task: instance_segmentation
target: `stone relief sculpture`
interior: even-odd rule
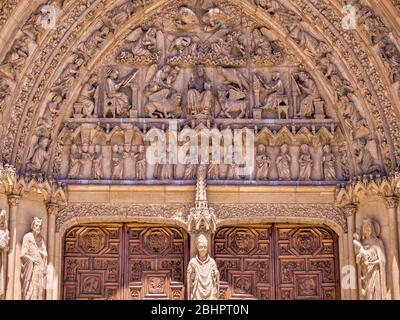
[[[322,162],[324,179],[327,181],[332,181],[337,179],[335,167],[335,161],[336,161],[335,157],[331,151],[331,149],[330,145],[326,145],[323,147],[323,151]]]
[[[353,146],[356,159],[356,163],[360,173],[365,174],[371,174],[375,173],[379,174],[381,170],[380,166],[377,163],[377,152],[375,143],[371,140],[362,139],[358,139],[353,142]]]
[[[52,91],[59,92],[60,96],[66,97],[69,89],[73,83],[75,79],[79,78],[80,70],[84,65],[85,61],[81,55],[75,54],[72,57],[72,62],[67,65],[63,70],[55,82],[53,88],[52,86]]]
[[[24,35],[19,38],[15,40],[11,50],[8,52],[2,63],[0,63],[0,72],[7,77],[12,80],[16,80],[17,75],[23,67],[30,54],[30,50],[29,48],[32,40],[27,36]]]
[[[10,239],[8,227],[8,219],[6,211],[0,208],[0,300],[4,300],[6,292],[7,274],[7,258],[9,247],[9,243]]]
[[[272,162],[269,156],[267,155],[265,146],[263,144],[259,144],[257,148],[256,163],[256,180],[266,180],[268,179],[268,175]]]
[[[136,165],[136,178],[139,180],[145,180],[146,178],[146,172],[147,164],[145,156],[145,147],[142,145],[139,146],[139,151],[137,156]]]
[[[21,263],[22,261],[21,276],[22,300],[43,300],[44,298],[45,289],[44,283],[47,265],[47,252],[44,240],[41,234],[42,230],[42,219],[35,217],[33,220],[31,227],[31,232],[27,233],[23,238],[21,250]]]
[[[311,175],[312,171],[313,161],[309,148],[309,146],[305,144],[304,144],[300,146],[299,165],[300,170],[299,171],[299,180],[307,181],[311,180]]]
[[[131,107],[129,102],[129,98],[127,94],[121,91],[121,89],[127,86],[132,79],[132,77],[128,77],[127,79],[121,79],[118,70],[111,69],[107,75],[106,88],[106,100],[104,114],[105,117],[120,118],[129,118],[129,111]]]
[[[112,148],[112,166],[111,164],[112,172],[112,180],[119,180],[123,179],[124,163],[123,159],[123,155],[124,151],[123,146],[115,145]]]
[[[252,47],[251,55],[253,63],[263,65],[272,65],[276,64],[282,60],[283,56],[282,50],[279,46],[278,41],[274,39],[276,39],[276,35],[273,34],[273,32],[265,27],[253,29],[252,36],[252,40],[251,49]]]
[[[188,292],[189,300],[218,300],[219,296],[219,285],[220,277],[215,260],[208,254],[208,239],[202,234],[200,234],[197,239],[196,245],[197,249],[197,255],[190,260],[187,271]]]
[[[386,257],[383,242],[379,237],[380,233],[380,227],[378,223],[370,219],[364,219],[362,226],[361,237],[356,233],[353,235],[354,239],[353,241],[356,253],[356,263],[360,266],[361,282],[361,293],[365,300],[387,300],[386,273]]]
[[[161,69],[157,70],[157,66],[153,65],[147,72],[146,81],[147,85],[144,92],[148,100],[144,107],[147,116],[153,118],[176,118],[180,116],[182,111],[181,108],[181,95],[175,91],[172,87],[176,80],[179,73],[179,68],[168,65],[163,66]]]
[[[74,109],[73,118],[88,118],[97,117],[97,113],[98,109],[97,107],[98,101],[98,90],[99,88],[97,75],[93,75],[83,87],[81,91],[80,96],[77,101],[74,105]]]
[[[325,118],[325,115],[323,107],[324,103],[321,97],[318,89],[314,80],[310,76],[307,72],[301,72],[297,74],[297,83],[299,87],[301,92],[304,96],[300,104],[300,108],[299,113],[296,115],[301,118],[312,118],[310,117],[319,118]]]
[[[211,114],[211,107],[212,100],[211,83],[207,76],[204,68],[201,64],[195,67],[194,73],[189,82],[189,88],[187,96],[187,112],[189,116],[196,119],[209,118]]]
[[[82,169],[83,165],[83,159],[81,151],[79,146],[75,144],[74,143],[71,147],[69,168],[68,178],[70,179],[74,179],[78,178],[81,174]]]
[[[276,165],[277,167],[279,180],[290,180],[291,178],[291,164],[292,158],[289,154],[289,150],[287,144],[283,144],[280,148],[280,152],[276,160]]]
[[[48,152],[48,148],[50,141],[47,137],[38,137],[37,141],[34,140],[34,142],[33,146],[31,150],[31,156],[28,157],[29,161],[27,165],[27,167],[28,171],[33,172],[44,172],[47,168],[50,157]]]
[[[101,145],[95,145],[91,153],[91,159],[92,163],[91,170],[91,178],[96,180],[101,179],[102,179],[103,175],[103,156],[102,149]]]

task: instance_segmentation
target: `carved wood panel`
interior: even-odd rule
[[[166,228],[138,225],[111,224],[113,225],[90,225],[75,227],[68,231],[65,237],[64,248],[63,283],[63,298],[68,300],[99,299],[172,299],[179,300],[184,298],[184,281],[187,257],[187,235],[177,228]]]
[[[333,232],[325,228],[319,227],[292,227],[283,225],[277,226],[275,230],[277,254],[276,264],[277,278],[276,276],[277,283],[276,290],[278,299],[288,300],[309,299],[331,300],[339,298],[339,292],[337,266],[337,243],[336,238]]]
[[[220,299],[250,299],[271,300],[276,299],[281,300],[288,299],[292,300],[311,299],[339,299],[339,292],[337,266],[337,240],[332,231],[322,227],[317,227],[281,225],[270,225],[268,226],[251,226],[231,228],[222,228],[217,231],[214,241],[214,247],[215,259],[221,274]]]
[[[253,227],[223,228],[218,230],[215,236],[214,245],[215,258],[220,274],[220,299],[256,299],[267,300],[274,299],[274,282],[272,266],[273,258],[271,231],[271,226]]]
[[[179,300],[184,299],[185,294],[184,288],[187,260],[187,238],[184,232],[176,228],[167,228],[131,225],[127,225],[127,258],[125,266],[126,284],[128,291],[127,299],[168,299]]]
[[[121,270],[123,255],[123,225],[105,225],[101,226],[81,226],[70,229],[65,236],[64,248],[63,293],[64,299],[71,300],[94,299],[122,299],[122,268]]]

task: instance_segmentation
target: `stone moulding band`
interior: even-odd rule
[[[222,225],[234,220],[238,220],[244,218],[256,222],[274,221],[299,222],[300,218],[305,223],[325,224],[331,227],[338,233],[344,232],[347,228],[346,220],[343,214],[332,205],[328,204],[228,204],[211,204],[210,206],[214,208],[217,219],[217,224]],[[101,218],[102,222],[108,219],[110,222],[118,220],[120,222],[127,220],[138,218],[142,220],[158,219],[167,222],[171,222],[182,226],[186,228],[187,217],[192,206],[191,204],[174,204],[164,205],[136,204],[132,205],[126,204],[120,204],[116,205],[92,203],[75,203],[69,204],[60,211],[57,217],[56,226],[57,231],[65,230],[66,227],[71,226],[80,222],[95,222],[96,218]]]

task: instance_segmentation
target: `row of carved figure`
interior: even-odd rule
[[[382,240],[379,238],[380,232],[379,224],[370,219],[364,219],[361,236],[354,233],[354,244],[356,255],[356,262],[360,266],[361,282],[361,296],[367,300],[386,300],[388,296],[386,281],[386,256]],[[43,221],[39,218],[34,218],[31,227],[31,232],[27,233],[23,238],[21,252],[21,284],[23,300],[41,300],[45,298],[44,281],[46,275],[47,259],[47,252],[45,243],[41,234]],[[219,274],[215,260],[209,255],[207,238],[200,233],[196,240],[197,254],[190,261],[187,270],[188,294],[189,300],[217,300],[219,296]],[[10,237],[7,225],[7,216],[5,210],[0,210],[0,300],[5,298],[7,277],[5,273],[7,261],[7,255]]]
[[[105,156],[105,149],[100,145],[81,145],[73,144],[70,149],[68,179],[80,179],[89,177],[93,179],[105,179],[104,167],[107,162],[107,167],[111,168],[111,180],[118,180],[127,179],[142,180],[147,179],[147,165],[145,147],[141,145],[120,145],[116,144],[111,147],[111,158]],[[264,144],[258,144],[255,156],[255,179],[261,181],[271,179],[270,172],[275,164],[279,180],[292,180],[294,175],[292,161],[298,161],[298,179],[302,181],[310,181],[317,170],[315,166],[317,155],[313,155],[308,144],[302,144],[299,149],[299,154],[296,158],[290,151],[289,147],[286,143],[279,147],[279,152],[272,161],[272,154],[268,153]],[[185,162],[181,164],[185,168],[178,173],[178,164],[170,163],[169,150],[165,151],[165,159],[160,158],[153,168],[153,178],[161,180],[170,180],[174,179],[195,180],[199,161],[192,161],[190,153],[186,155]],[[238,180],[244,178],[237,168],[244,166],[238,163],[225,164],[221,162],[212,164],[211,153],[208,169],[208,180],[215,180],[223,179],[232,180]],[[332,153],[330,145],[325,145],[322,149],[323,153],[320,160],[322,167],[322,179],[328,181],[337,180],[336,167],[336,156]]]
[[[290,75],[283,75],[278,71],[250,71],[251,77],[247,75],[248,71],[232,68],[225,68],[207,69],[201,65],[196,66],[192,71],[169,65],[158,67],[154,65],[147,70],[145,84],[140,83],[140,71],[136,70],[123,76],[118,69],[112,68],[107,71],[107,77],[104,82],[99,81],[97,75],[93,75],[83,87],[80,96],[75,104],[72,116],[76,118],[90,118],[94,117],[117,118],[134,118],[139,117],[162,118],[175,118],[186,117],[191,119],[228,118],[280,118],[287,119],[291,117],[306,119],[323,119],[327,117],[325,102],[322,98],[315,82],[307,71],[296,71]],[[61,104],[64,98],[59,94],[55,94],[49,103],[49,110],[51,105]],[[254,94],[252,112],[249,112],[250,98]],[[104,104],[100,106],[100,87],[104,98]],[[139,99],[139,92],[144,92],[145,101]],[[53,111],[60,108],[52,106]],[[143,104],[143,111],[138,110]],[[220,80],[211,81],[214,77]]]

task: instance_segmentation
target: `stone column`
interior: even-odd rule
[[[387,263],[389,267],[390,277],[388,278],[392,280],[392,299],[400,300],[399,267],[399,254],[398,241],[397,218],[397,212],[398,202],[399,202],[397,197],[384,197],[385,204],[388,211],[389,233],[389,248],[385,250],[387,250],[387,255],[388,259]]]
[[[8,270],[6,298],[8,300],[12,300],[19,299],[19,297],[16,297],[15,287],[16,285],[16,281],[19,281],[19,274],[16,274],[16,262],[18,258],[17,255],[17,237],[16,233],[17,229],[17,224],[18,208],[21,196],[16,195],[8,195],[9,211],[9,223],[10,241],[10,245],[8,255],[8,265],[7,270]]]
[[[355,231],[355,217],[357,210],[357,206],[353,204],[354,205],[348,205],[343,208],[343,211],[347,219],[347,224],[348,230],[347,234],[348,258],[348,264],[353,267],[354,267],[354,270],[357,270],[356,266],[356,262],[354,249],[353,244],[353,235]],[[357,287],[358,283],[358,278],[356,282],[356,288],[354,289],[350,289],[350,298],[351,300],[355,300],[359,299],[358,291]]]
[[[53,300],[53,290],[56,286],[55,279],[56,279],[55,258],[55,251],[56,217],[58,213],[59,208],[57,204],[53,203],[49,203],[46,205],[47,209],[48,218],[47,235],[47,239],[48,261],[48,273],[46,295],[46,300]]]

